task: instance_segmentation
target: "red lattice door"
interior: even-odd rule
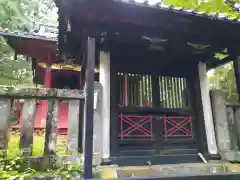
[[[151,139],[153,134],[152,129],[152,116],[147,116],[129,115],[125,115],[121,114],[120,117],[120,132],[119,137],[121,140],[128,139]]]

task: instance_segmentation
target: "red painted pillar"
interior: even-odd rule
[[[52,86],[52,79],[51,68],[51,64],[46,64],[46,67],[44,77],[44,88],[51,88]],[[42,109],[41,113],[42,111],[41,119],[34,122],[40,121],[37,124],[41,126],[43,126],[45,124],[47,115],[48,107],[48,100],[42,100],[41,103],[41,111]]]
[[[44,78],[44,88],[51,88],[51,82],[52,84],[51,79],[51,65],[50,64],[46,64],[46,66]]]

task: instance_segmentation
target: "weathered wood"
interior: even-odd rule
[[[44,147],[44,153],[45,155],[50,154],[55,154],[56,152],[57,133],[57,129],[58,115],[59,101],[57,100],[49,100],[48,103],[48,110],[46,122],[45,142]],[[51,93],[54,95],[58,92],[54,91]]]
[[[8,144],[8,126],[11,110],[11,100],[6,98],[1,98],[0,101],[0,116],[1,114],[0,123],[0,149],[6,149]]]
[[[51,94],[52,89],[44,88],[22,88],[20,89],[11,87],[7,87],[5,88],[1,88],[0,91],[0,97],[11,97],[17,99],[27,99],[31,98],[38,99],[61,99],[82,99],[86,96],[84,96],[84,92],[80,90],[59,89],[54,89],[58,92],[54,95]]]
[[[78,130],[79,126],[79,101],[77,100],[73,100],[69,101],[68,119],[68,151],[71,152],[78,152],[78,148],[79,128]],[[81,113],[83,113],[82,111]]]
[[[234,120],[234,113],[233,108],[229,107],[227,109],[227,118],[229,127],[230,137],[230,142],[231,150],[236,150],[238,149],[237,142],[237,133]]]
[[[22,123],[20,139],[20,149],[24,150],[24,155],[31,155],[32,151],[33,137],[34,127],[34,123],[36,107],[36,100],[34,99],[30,99],[32,100],[26,100],[24,103],[23,108]]]

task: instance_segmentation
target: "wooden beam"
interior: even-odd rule
[[[226,64],[235,59],[234,58],[233,56],[229,56],[225,58],[220,60],[215,58],[214,58],[208,63],[207,64],[207,70],[209,70],[214,69],[218,67]]]
[[[184,14],[180,12],[178,13],[168,10],[159,9],[155,8],[148,8],[134,4],[124,3],[119,2],[107,1],[102,2],[94,1],[94,3],[87,1],[79,1],[71,7],[71,12],[73,16],[78,17],[78,20],[84,20],[95,24],[99,23],[103,26],[118,29],[117,33],[127,28],[126,32],[130,34],[134,34],[136,33],[141,35],[159,37],[165,38],[172,37],[178,37],[190,40],[196,42],[212,43],[216,46],[220,46],[219,41],[223,44],[232,44],[232,40],[236,40],[236,37],[232,34],[236,34],[240,29],[236,24],[208,18],[199,17],[195,14]],[[209,26],[214,28],[209,32]],[[180,20],[186,20],[182,22]]]
[[[56,96],[51,94],[52,90],[53,89],[43,88],[23,88],[19,89],[12,87],[4,87],[6,88],[2,88],[0,93],[0,97],[8,97],[16,99],[58,99],[84,99],[85,97],[82,90],[74,90],[58,89]]]

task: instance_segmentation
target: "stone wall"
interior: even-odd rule
[[[222,160],[224,160],[236,162],[240,162],[240,150],[239,152],[240,146],[240,104],[229,104],[225,101],[223,92],[220,90],[211,90],[210,93],[212,109],[214,122],[215,133],[217,142],[218,150],[218,151],[222,158]]]

